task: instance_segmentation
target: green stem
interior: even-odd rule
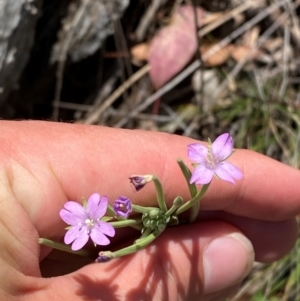
[[[197,193],[197,188],[195,184],[195,183],[190,184],[190,181],[192,174],[190,170],[186,165],[180,157],[179,159],[178,157],[177,162],[184,176],[188,186],[190,193],[191,197],[195,196]]]
[[[198,202],[200,201],[200,200],[203,196],[207,190],[210,184],[210,183],[203,185],[201,189],[197,192],[198,193],[187,202],[179,208],[178,209],[176,212],[176,215],[178,215],[182,213],[187,210],[193,206]]]
[[[197,202],[191,207],[189,219],[190,223],[194,222],[196,219],[199,213],[200,209],[200,202]]]
[[[114,211],[112,206],[110,205],[108,205],[107,210],[107,214],[112,217],[118,221],[127,221],[127,219],[123,217],[117,216],[116,215]],[[123,227],[128,226],[129,226],[139,231],[143,230],[142,229],[142,226],[138,225],[141,221],[139,218],[136,223],[132,222],[131,221],[128,225],[124,225]],[[120,226],[118,226],[118,224],[115,225],[117,225],[116,227],[114,226],[116,228],[122,227],[120,223]],[[111,223],[118,223],[116,222],[109,222]],[[132,206],[134,206],[133,204]],[[132,220],[134,220],[133,218]]]
[[[179,196],[174,199],[172,207],[165,213],[165,216],[171,216],[171,214],[175,212],[177,208],[178,208],[183,204],[183,200],[182,197]]]
[[[107,206],[107,212],[105,213],[112,217],[115,217],[115,213],[112,206],[110,205]]]
[[[133,219],[123,219],[125,220],[121,220],[112,222],[107,222],[115,228],[120,228],[130,226],[136,226],[142,222],[142,220],[140,219],[137,220]],[[142,228],[143,227],[139,227],[140,231]]]
[[[135,212],[144,214],[148,213],[154,209],[155,209],[155,210],[159,208],[155,207],[146,207],[133,204],[132,205],[132,210]]]
[[[178,157],[177,162],[186,180],[189,190],[192,199],[197,193],[197,188],[194,182],[191,185],[190,181],[192,174],[190,170],[182,160],[183,159],[179,158]],[[200,208],[200,202],[196,202],[191,208],[189,220],[191,221],[189,222],[194,222],[196,219],[198,215]]]
[[[144,228],[144,230],[140,238],[135,240],[134,243],[135,244],[139,243],[140,240],[142,240],[149,235],[152,231],[152,229],[150,228]]]
[[[157,197],[158,204],[160,209],[164,212],[167,212],[167,206],[165,200],[163,189],[161,183],[157,177],[158,176],[153,175],[153,181],[155,186]]]
[[[57,242],[47,239],[43,238],[39,238],[38,241],[39,244],[55,249],[70,253],[86,257],[94,258],[94,254],[86,250],[82,249],[77,251],[73,251],[70,246],[66,245],[62,243]]]
[[[112,252],[113,258],[119,257],[127,255],[134,253],[139,250],[146,247],[147,246],[159,236],[162,232],[158,232],[154,233],[154,232],[142,239],[139,239],[137,243],[130,246],[114,252]]]

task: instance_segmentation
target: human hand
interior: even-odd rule
[[[165,190],[169,207],[175,196],[180,195],[188,199],[188,190],[184,179],[176,163],[179,156],[187,163],[186,147],[193,139],[160,133],[112,129],[102,127],[39,122],[4,122],[0,123],[1,136],[0,169],[1,188],[0,239],[0,300],[93,300],[222,300],[235,289],[250,270],[254,258],[259,261],[270,262],[280,258],[292,248],[297,236],[296,214],[300,212],[300,171],[248,150],[239,150],[229,159],[243,171],[244,177],[234,185],[215,179],[202,201],[199,219],[195,223],[169,228],[147,248],[136,253],[104,264],[92,263],[87,259],[65,253],[49,253],[49,249],[38,244],[38,237],[45,237],[55,240],[61,239],[65,232],[65,225],[58,214],[67,200],[78,200],[97,192],[108,197],[112,201],[120,195],[126,195],[136,204],[155,206],[154,188],[148,185],[139,192],[135,192],[128,180],[129,175],[154,173],[160,178]],[[135,234],[134,230],[119,231],[112,241],[111,247],[123,244]]]

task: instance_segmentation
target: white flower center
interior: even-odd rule
[[[86,219],[85,222],[86,225],[90,228],[94,227],[95,224],[93,219]]]

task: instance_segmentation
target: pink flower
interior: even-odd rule
[[[223,133],[212,144],[209,140],[208,147],[198,143],[188,145],[188,156],[191,161],[195,162],[196,167],[193,172],[189,183],[204,184],[208,184],[212,179],[215,174],[219,178],[232,183],[235,184],[234,179],[241,179],[243,175],[241,171],[237,167],[230,163],[225,161],[233,152],[233,138],[227,133]]]
[[[100,220],[106,213],[108,202],[107,197],[103,196],[102,199],[98,193],[93,193],[88,199],[87,203],[83,206],[77,203],[78,202],[69,201],[65,204],[63,209],[59,213],[61,217],[69,226],[64,238],[64,242],[68,244],[72,243],[71,249],[75,251],[81,249],[87,242],[91,238],[95,245],[108,245],[110,242],[106,235],[112,237],[115,235],[115,229],[108,223]]]

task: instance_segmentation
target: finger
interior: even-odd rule
[[[289,252],[294,246],[298,236],[298,224],[295,218],[279,222],[271,222],[242,217],[219,211],[206,212],[202,211],[200,217],[202,221],[209,220],[220,220],[232,224],[244,234],[251,242],[253,246],[255,254],[255,259],[256,261],[268,263],[273,262],[281,258]]]
[[[103,264],[94,264],[88,265],[73,273],[60,277],[55,277],[48,280],[49,286],[55,295],[59,291],[60,299],[73,300],[93,299],[114,300],[121,296],[125,300],[210,300],[204,296],[213,296],[215,292],[228,289],[241,282],[250,270],[253,262],[253,250],[250,242],[231,225],[221,222],[203,222],[198,228],[190,225],[173,228],[163,234],[149,247],[135,254]],[[50,292],[41,292],[41,296],[47,294],[48,298],[53,298]]]
[[[2,122],[2,143],[6,146],[2,151],[1,157],[3,164],[10,172],[12,178],[18,180],[13,182],[13,191],[16,196],[24,205],[40,231],[44,232],[43,226],[51,225],[59,220],[58,213],[66,199],[78,200],[83,196],[87,196],[96,191],[102,194],[106,194],[112,200],[120,195],[125,195],[131,198],[134,203],[153,205],[154,189],[149,185],[136,194],[127,181],[127,176],[134,174],[156,173],[162,182],[170,205],[174,197],[178,195],[188,198],[188,191],[178,167],[175,162],[177,158],[182,157],[187,163],[186,150],[186,145],[194,140],[188,138],[160,133],[120,130],[93,126],[73,125],[44,122]],[[299,171],[263,156],[246,150],[239,150],[232,156],[231,161],[242,169],[245,177],[235,185],[222,181],[214,180],[202,203],[202,210],[222,210],[239,215],[273,221],[290,218],[299,212],[300,206],[297,197],[300,193],[300,175]],[[36,195],[30,195],[33,188]],[[35,202],[35,206],[30,205]],[[49,224],[44,223],[49,220]]]

